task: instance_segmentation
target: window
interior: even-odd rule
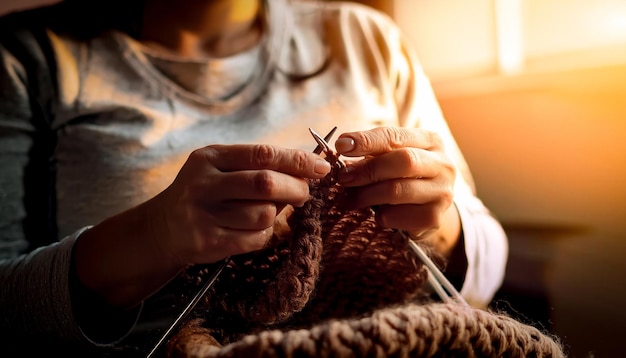
[[[399,25],[414,43],[424,67],[432,79],[442,79],[513,73],[532,70],[552,70],[626,62],[626,1],[621,0],[397,0],[393,4],[393,14]]]

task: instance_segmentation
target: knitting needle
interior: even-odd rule
[[[147,356],[147,358],[152,358],[156,352],[182,320],[186,318],[193,310],[197,305],[201,299],[212,286],[215,282],[217,278],[230,260],[230,255],[222,262],[187,305],[163,334]],[[330,148],[327,142],[331,139],[337,129],[336,125],[323,139],[316,133],[315,133],[323,142],[319,142],[316,138],[318,145],[312,153],[319,154],[323,151],[328,151]],[[311,128],[309,130],[313,132]]]
[[[426,265],[429,272],[429,281],[435,290],[444,302],[449,302],[450,299],[464,306],[469,306],[469,305],[434,263],[423,250],[420,246],[415,243],[405,231],[402,231],[403,235],[408,238],[409,245],[413,251],[417,254],[421,261]],[[448,293],[444,292],[444,288]]]
[[[309,129],[309,130],[315,139],[318,144],[314,150],[313,149],[313,153],[318,154],[319,154],[323,151],[326,151],[330,149],[328,142],[332,137],[337,129],[336,125],[323,139],[324,140],[320,141],[321,138],[322,137],[310,128]]]
[[[191,312],[214,283],[229,261],[230,257],[224,258],[224,260],[213,273],[179,315],[168,328],[155,345],[147,356],[147,358],[151,358],[155,353],[158,349],[165,341],[182,320],[186,318],[190,312]]]
[[[412,240],[407,232],[402,231],[403,236],[407,237],[411,249],[417,254],[420,259],[427,267],[429,273],[428,280],[442,300],[445,302],[449,302],[453,301],[465,306],[469,306],[460,294],[441,272],[434,263],[422,249]],[[319,154],[323,151],[326,155],[335,153],[329,146],[327,138],[323,138],[312,129],[308,128],[318,145],[314,151]],[[330,134],[334,133],[334,128],[333,130]]]
[[[332,156],[338,156],[335,152],[330,146],[328,142],[334,132],[336,127],[328,134],[323,138],[317,133],[313,129],[309,128],[310,133],[318,144],[314,151],[315,153],[319,154],[323,151],[327,157]],[[337,160],[337,164],[344,169],[345,165],[341,160]]]

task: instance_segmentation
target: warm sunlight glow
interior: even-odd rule
[[[606,26],[607,30],[607,35],[613,34],[621,38],[626,36],[626,10],[622,13],[614,13],[607,16]]]
[[[522,0],[495,0],[495,13],[496,33],[498,60],[499,70],[505,74],[512,74],[520,72],[523,68],[524,62],[523,37]]]
[[[431,80],[443,112],[471,168],[481,200],[506,224],[519,223],[532,228],[562,224],[589,228],[589,232],[576,238],[559,241],[558,246],[541,251],[543,255],[555,254],[554,275],[547,279],[554,309],[550,314],[554,329],[568,347],[572,356],[614,357],[623,355],[622,333],[626,316],[626,295],[622,277],[626,269],[626,165],[626,0],[396,0],[394,8],[399,24],[413,40],[425,70]],[[530,234],[512,242],[533,242]],[[512,244],[512,257],[524,254]],[[523,269],[513,274],[527,274]]]
[[[477,0],[470,2],[463,0],[394,0],[394,16],[400,26],[416,46],[423,66],[433,81],[463,78],[480,75],[515,74],[527,71],[528,65],[546,67],[545,60],[552,61],[548,66],[554,69],[569,69],[621,63],[626,59],[626,0]]]
[[[584,0],[524,0],[524,18],[525,44],[528,56],[533,58],[568,52],[576,52],[585,51],[612,46],[626,46],[626,1],[620,0],[596,0],[592,1]]]

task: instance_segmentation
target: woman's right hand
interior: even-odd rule
[[[305,178],[321,178],[330,172],[330,165],[319,155],[309,152],[266,145],[213,145],[196,150],[191,154],[171,185],[155,197],[140,205],[110,218],[88,230],[78,240],[75,247],[75,269],[81,285],[103,297],[110,304],[122,307],[132,307],[156,291],[185,267],[191,264],[216,262],[226,257],[261,249],[272,235],[274,222],[285,205],[302,206],[309,197],[309,190]]]
[[[154,231],[155,243],[182,266],[198,263],[212,263],[229,256],[261,249],[272,235],[272,229],[277,216],[285,205],[300,206],[309,198],[309,190],[305,178],[321,178],[330,171],[330,166],[321,156],[309,152],[266,145],[212,145],[193,151],[172,184],[153,200],[155,227],[160,229]]]

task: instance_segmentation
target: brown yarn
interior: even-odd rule
[[[432,303],[415,305],[426,293],[423,286],[427,278],[427,270],[408,248],[408,240],[396,231],[377,226],[372,209],[343,210],[348,193],[335,181],[338,168],[336,157],[329,157],[333,170],[325,179],[310,182],[311,197],[303,207],[295,209],[289,220],[291,235],[287,238],[275,235],[267,249],[233,258],[194,313],[195,319],[188,322],[170,339],[167,348],[167,357],[280,357],[359,356],[443,356],[471,352],[477,356],[501,356],[500,353],[549,352],[555,356],[562,355],[557,343],[535,329],[508,318],[479,310]],[[189,283],[199,286],[213,270],[214,266],[196,266],[188,269],[182,277]],[[425,243],[418,242],[442,266],[444,261]],[[190,287],[188,292],[195,292],[198,288]]]
[[[171,343],[177,347],[183,341],[185,356],[172,353],[171,357],[192,357],[196,358],[231,357],[262,358],[289,357],[556,357],[564,357],[559,342],[533,327],[521,324],[507,316],[494,314],[480,309],[465,307],[455,304],[431,303],[427,305],[408,304],[398,307],[381,309],[366,317],[358,319],[330,320],[307,329],[283,331],[271,330],[248,336],[227,346],[221,347],[204,344],[196,344],[197,336],[206,337],[209,331],[198,332],[200,322],[196,321],[182,329]]]

